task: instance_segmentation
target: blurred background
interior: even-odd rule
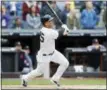
[[[78,73],[77,76],[81,75],[84,76],[105,76],[105,72],[107,69],[107,56],[106,52],[107,44],[107,37],[106,33],[107,25],[107,2],[105,1],[81,1],[78,0],[74,1],[65,1],[61,2],[55,1],[49,1],[49,3],[53,9],[57,14],[63,23],[67,25],[70,30],[69,34],[65,37],[61,37],[56,40],[56,49],[63,53],[69,61],[70,62],[70,66],[69,67],[64,74],[64,76],[73,76],[75,77],[74,73]],[[37,63],[36,60],[36,56],[37,52],[39,49],[39,37],[36,33],[41,29],[42,25],[40,20],[42,16],[46,15],[44,14],[49,14],[54,17],[55,29],[57,30],[61,26],[57,19],[49,8],[46,2],[47,1],[1,1],[1,19],[1,44],[2,48],[1,53],[1,70],[3,77],[17,77],[21,74],[25,74],[36,68]],[[52,75],[55,71],[58,65],[53,63],[50,63],[50,67],[51,69],[50,74]],[[90,73],[92,74],[87,74]]]

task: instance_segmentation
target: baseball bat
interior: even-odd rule
[[[62,26],[63,23],[57,14],[52,8],[49,3],[50,2],[46,2],[46,3],[52,12],[58,20]]]
[[[52,12],[58,20],[61,25],[63,25],[63,23],[57,14],[52,8],[49,3],[50,2],[46,2],[46,3]],[[70,32],[68,28],[67,27],[67,32]]]

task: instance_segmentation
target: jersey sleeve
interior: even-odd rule
[[[57,39],[59,35],[58,31],[52,30],[51,35],[50,33],[50,37],[54,38],[52,39]]]

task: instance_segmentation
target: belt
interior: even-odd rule
[[[43,54],[43,56],[47,56],[52,55],[54,54],[54,50],[52,53],[47,54]]]

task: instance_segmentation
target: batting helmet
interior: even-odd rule
[[[41,18],[41,23],[44,25],[45,22],[53,20],[55,18],[52,17],[48,14],[47,14],[42,17]]]

